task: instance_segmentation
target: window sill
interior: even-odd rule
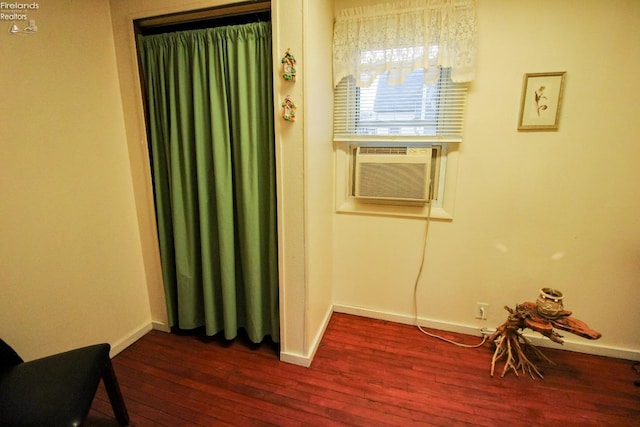
[[[449,221],[453,220],[453,216],[443,208],[438,206],[433,206],[430,213],[428,205],[420,206],[404,206],[368,203],[358,202],[354,197],[349,197],[341,201],[336,200],[339,204],[336,205],[336,212],[342,214],[371,215],[397,217],[416,218],[427,218],[429,215],[431,219]]]

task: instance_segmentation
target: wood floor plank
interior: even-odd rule
[[[342,314],[333,314],[311,367],[305,368],[278,361],[278,346],[268,342],[255,346],[242,337],[230,342],[220,337],[206,337],[188,334],[170,334],[152,331],[113,359],[113,363],[134,426],[207,426],[211,425],[286,426],[428,426],[579,425],[640,426],[640,388],[633,386],[633,380],[640,378],[631,369],[633,362],[554,349],[542,350],[556,365],[540,363],[545,379],[535,379],[523,374],[490,377],[489,372],[493,349],[490,344],[474,349],[460,348],[425,335],[412,326]],[[106,394],[101,386],[94,401],[88,425],[105,426],[116,425]],[[441,331],[449,338],[471,344],[479,343],[479,338]]]

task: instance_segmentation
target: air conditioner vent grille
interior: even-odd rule
[[[364,155],[370,154],[374,155],[376,154],[381,155],[386,154],[390,154],[407,155],[408,149],[406,146],[402,147],[403,146],[393,147],[368,147],[360,147],[359,154]]]
[[[427,198],[425,182],[427,178],[427,165],[415,163],[399,163],[395,164],[387,163],[365,163],[360,165],[360,182],[359,193],[360,197],[420,200],[426,200]]]
[[[432,158],[432,148],[426,147],[409,147],[395,146],[385,147],[359,146],[356,152],[354,178],[354,196],[364,202],[370,203],[423,204],[429,201],[429,185],[431,177],[430,170]]]

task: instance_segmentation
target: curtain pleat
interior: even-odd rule
[[[259,342],[269,334],[274,341],[279,341],[277,246],[272,82],[271,23],[259,23],[139,37],[139,45],[147,99],[151,158],[163,275],[170,324],[186,330],[205,326],[208,336],[223,331],[227,339],[234,339],[239,328],[245,328],[252,342]]]

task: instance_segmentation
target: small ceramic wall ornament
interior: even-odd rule
[[[295,103],[291,100],[289,96],[287,96],[283,101],[281,105],[283,109],[283,114],[282,116],[284,120],[289,121],[295,121],[296,107]]]
[[[283,72],[282,77],[286,80],[295,81],[296,77],[296,61],[294,56],[290,52],[288,48],[287,51],[281,61],[283,65]]]

